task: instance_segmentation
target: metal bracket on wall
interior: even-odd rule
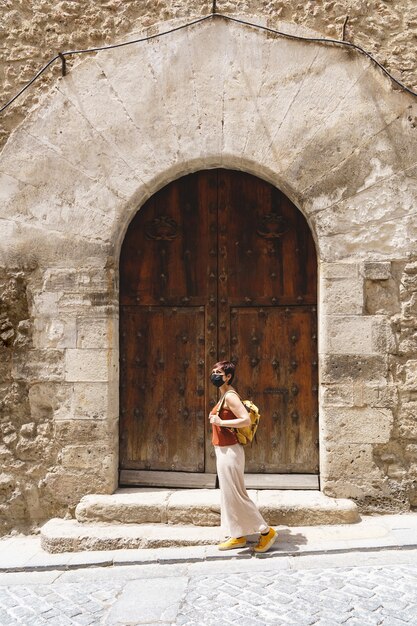
[[[62,76],[66,76],[67,72],[66,61],[64,54],[61,52],[59,52],[58,55],[60,57],[62,64]]]

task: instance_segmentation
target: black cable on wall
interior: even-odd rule
[[[62,66],[62,74],[64,77],[67,73],[66,57],[77,55],[93,53],[113,49],[144,42],[159,38],[190,27],[211,19],[219,18],[270,33],[280,37],[298,41],[347,47],[367,57],[385,74],[389,77],[392,82],[411,95],[417,98],[417,93],[396,78],[380,63],[368,52],[360,46],[347,41],[328,38],[314,37],[309,37],[291,34],[268,27],[229,16],[216,12],[216,0],[213,0],[213,12],[205,17],[193,20],[184,24],[159,33],[130,41],[116,44],[85,49],[60,52],[38,71],[32,79],[13,97],[0,108],[0,114],[4,111],[13,103],[52,65],[60,59]]]

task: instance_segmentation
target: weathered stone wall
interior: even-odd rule
[[[15,362],[25,357],[31,345],[32,326],[29,316],[29,308],[26,289],[26,274],[24,270],[6,270],[2,268],[0,272],[0,426],[1,433],[0,458],[2,469],[0,476],[0,532],[6,531],[11,527],[12,521],[8,514],[11,509],[21,522],[27,515],[26,484],[21,488],[19,475],[24,476],[27,466],[26,460],[34,440],[37,436],[37,429],[40,425],[33,422],[30,416],[27,381],[17,376]]]
[[[108,323],[106,318],[109,308],[106,303],[112,297],[107,285],[96,284],[90,272],[47,272],[46,276],[37,268],[27,266],[17,269],[0,269],[0,456],[2,471],[0,478],[0,534],[15,528],[27,528],[51,515],[62,515],[73,508],[85,491],[86,479],[91,485],[91,491],[107,491],[114,480],[118,435],[115,414],[107,404],[106,384],[100,381],[107,366],[107,350],[94,350],[88,363],[85,351],[81,360],[77,347],[88,348],[93,335],[95,348],[100,338],[106,337]],[[80,297],[81,293],[86,316],[81,318]],[[76,305],[78,316],[74,319],[70,311]],[[76,382],[81,378],[94,380],[88,384]],[[80,373],[83,368],[88,370],[87,376]]]
[[[407,262],[393,264],[392,276],[379,276],[372,285],[367,285],[367,308],[382,313],[388,313],[394,337],[394,344],[391,349],[388,362],[392,391],[394,416],[392,434],[389,442],[375,446],[374,457],[376,463],[386,477],[386,494],[390,494],[392,499],[392,509],[397,509],[399,504],[405,509],[417,507],[417,256],[411,256]]]
[[[0,8],[0,103],[6,102],[51,58],[61,50],[79,49],[112,43],[138,28],[152,27],[153,23],[175,18],[187,19],[209,13],[212,9],[212,1],[175,0],[177,2],[146,0],[140,2],[121,0],[92,1],[82,0],[75,2],[65,0],[33,0],[29,3],[21,0],[5,0]],[[327,37],[341,39],[343,24],[347,16],[346,39],[368,50],[391,72],[411,88],[417,88],[417,70],[415,60],[415,42],[417,34],[417,6],[414,0],[377,0],[373,2],[366,0],[312,0],[304,2],[281,0],[217,0],[217,11],[231,15],[254,16],[271,27],[277,27],[281,21],[304,25]],[[36,103],[41,93],[60,76],[60,64],[56,63],[34,87],[9,108],[0,127],[0,147],[12,130],[25,118],[32,105]]]
[[[322,479],[325,485],[324,490],[327,495],[343,495],[353,498],[363,511],[376,512],[407,510],[416,506],[417,456],[417,319],[415,306],[417,295],[417,264],[411,255],[406,261],[380,262],[366,262],[362,265],[350,264],[326,264],[322,269],[322,281],[327,283],[327,305],[339,316],[338,323],[323,329],[328,339],[322,373],[322,414],[324,425],[324,444],[330,452],[323,466]]]
[[[242,169],[270,181],[287,194],[305,214],[315,237],[320,265],[320,445],[322,490],[331,495],[354,498],[364,510],[406,509],[415,505],[416,385],[415,363],[416,303],[415,240],[417,105],[412,97],[392,88],[390,81],[362,56],[331,47],[291,42],[220,20],[209,22],[138,47],[132,46],[84,60],[64,78],[57,78],[54,89],[11,136],[3,150],[0,171],[1,276],[3,309],[1,319],[3,387],[3,454],[6,460],[2,488],[4,529],[71,511],[82,495],[93,491],[111,493],[117,483],[118,352],[117,285],[118,254],[126,226],[146,199],[168,182],[189,172],[212,167]]]

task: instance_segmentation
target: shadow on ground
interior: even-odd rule
[[[289,529],[278,530],[278,536],[273,546],[265,553],[258,554],[253,552],[253,548],[258,540],[257,536],[248,537],[248,543],[246,548],[237,552],[240,555],[251,555],[262,558],[263,554],[281,556],[283,552],[299,552],[299,547],[307,544],[307,539],[305,535],[301,533],[294,533]]]

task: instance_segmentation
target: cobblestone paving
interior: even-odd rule
[[[123,584],[99,583],[78,584],[72,583],[61,584],[56,583],[39,585],[0,587],[0,626],[6,626],[20,624],[27,626],[40,626],[46,624],[50,626],[64,626],[73,625],[86,626],[98,624],[105,624],[105,619],[111,606],[115,602],[123,587]]]
[[[417,565],[352,567],[298,570],[270,571],[266,562],[264,571],[201,575],[189,575],[188,586],[175,622],[175,626],[225,626],[229,625],[250,626],[336,626],[340,624],[348,626],[415,626],[417,622]],[[16,624],[60,626],[108,624],[109,609],[118,599],[125,585],[123,580],[112,581],[110,572],[108,582],[62,583],[0,586],[0,626],[7,626]],[[140,596],[133,601],[140,604]]]
[[[271,575],[266,571],[261,574],[233,574],[227,581],[209,576],[202,576],[194,579],[177,619],[177,624],[183,626],[231,624],[242,626],[264,626],[270,624],[276,626],[334,626],[341,624],[348,626],[400,626],[417,624],[417,566],[385,567],[370,567],[281,572]]]

